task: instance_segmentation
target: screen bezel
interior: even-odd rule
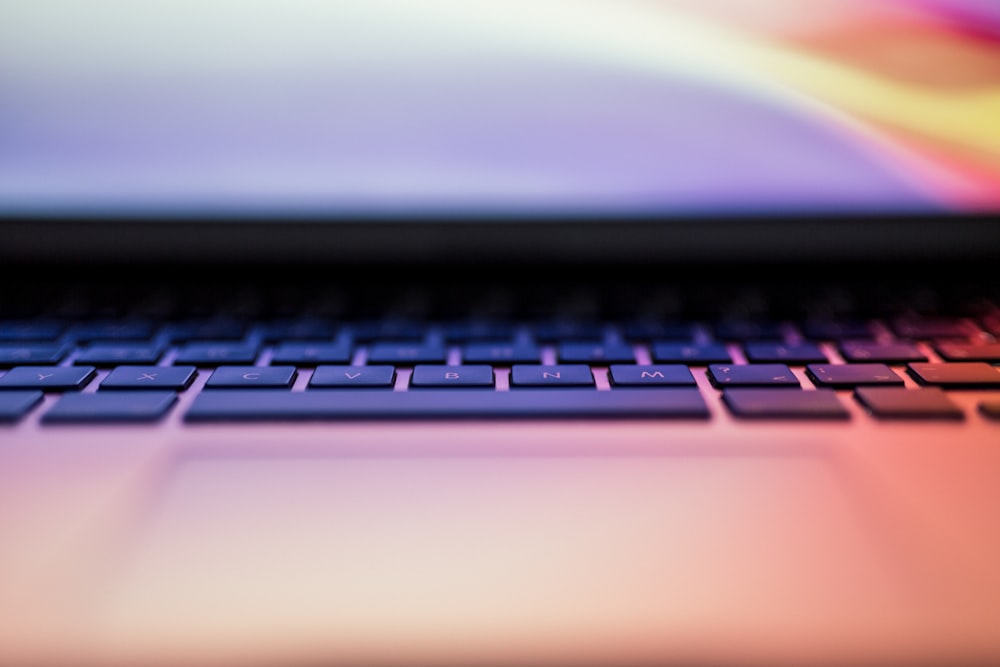
[[[635,263],[743,261],[858,261],[981,260],[1000,259],[1000,214],[819,214],[706,217],[623,216],[619,218],[551,217],[547,218],[497,217],[262,218],[231,216],[205,217],[150,216],[138,218],[87,216],[0,217],[0,261],[116,262],[301,263],[505,263]]]

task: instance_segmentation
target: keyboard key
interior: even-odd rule
[[[846,408],[842,405],[834,390],[828,389],[807,390],[771,389],[725,389],[721,398],[733,414],[741,418],[790,419],[848,419],[850,415]]]
[[[20,366],[11,369],[0,378],[0,389],[37,389],[50,391],[79,390],[96,374],[96,368],[89,366],[54,367],[46,366]]]
[[[462,355],[463,362],[470,363],[484,363],[496,365],[502,365],[540,363],[541,359],[541,349],[533,343],[469,343],[463,348]]]
[[[345,343],[303,342],[289,342],[280,344],[274,349],[271,360],[271,364],[287,364],[305,366],[324,364],[346,364],[351,361],[352,349],[350,345]]]
[[[14,423],[22,418],[36,405],[43,399],[43,392],[38,390],[5,390],[0,392],[0,423]]]
[[[412,387],[493,387],[495,381],[492,367],[488,365],[463,365],[459,366],[429,365],[418,365],[413,370],[410,382]]]
[[[800,383],[789,367],[783,364],[727,365],[723,364],[709,365],[708,376],[714,387],[799,387]]]
[[[846,341],[840,344],[840,352],[846,361],[853,362],[875,362],[900,364],[910,362],[927,361],[927,358],[916,345],[909,343],[880,343],[865,341]]]
[[[589,366],[582,364],[574,365],[514,365],[511,370],[510,382],[512,387],[519,387],[530,386],[535,387],[550,386],[555,387],[578,386],[595,386],[595,381]]]
[[[561,320],[553,320],[539,323],[531,327],[534,337],[539,341],[552,343],[563,341],[581,341],[602,339],[604,335],[604,325],[591,321]]]
[[[323,365],[316,368],[309,382],[309,387],[378,388],[392,388],[394,384],[396,375],[394,366],[388,365],[354,366],[340,365]]]
[[[874,416],[881,419],[960,420],[964,418],[962,410],[938,387],[915,389],[892,387],[860,387],[855,390],[855,398]]]
[[[557,356],[560,362],[571,364],[576,363],[604,364],[611,363],[627,363],[635,361],[635,354],[631,346],[624,344],[604,343],[569,342],[558,345]]]
[[[106,376],[99,386],[100,390],[162,390],[166,389],[183,390],[190,385],[196,374],[196,368],[192,366],[122,366],[114,369]]]
[[[225,390],[204,392],[196,396],[184,419],[188,421],[243,421],[341,419],[549,418],[681,418],[706,419],[711,415],[698,389],[666,388],[662,389],[622,389],[611,391],[528,389],[507,392],[458,390],[382,392],[317,390],[302,392],[267,390],[244,392]]]
[[[65,325],[58,321],[12,320],[0,321],[0,341],[11,342],[20,342],[24,341],[33,342],[54,341],[65,331]]]
[[[692,343],[682,343],[659,341],[652,345],[651,354],[652,360],[658,363],[680,363],[692,365],[703,365],[713,363],[731,363],[733,360],[725,344],[719,343],[698,344]]]
[[[447,349],[442,345],[431,343],[380,343],[373,343],[368,352],[368,362],[375,364],[384,364],[405,365],[445,363],[447,359]]]
[[[804,338],[815,341],[839,341],[847,339],[872,339],[874,334],[871,324],[864,320],[811,320],[802,325]]]
[[[166,340],[176,343],[184,343],[196,341],[203,341],[207,342],[218,341],[236,342],[243,339],[247,331],[247,325],[243,321],[225,318],[186,320],[173,322],[163,327],[160,333]]]
[[[980,323],[984,330],[996,337],[1000,337],[1000,311],[996,311],[984,315]]]
[[[424,340],[427,334],[427,326],[425,322],[391,318],[379,321],[358,321],[347,327],[353,340],[366,343],[380,339],[414,344]]]
[[[714,327],[715,337],[721,340],[743,341],[754,340],[765,340],[778,341],[785,338],[785,331],[779,322],[757,321],[728,320],[716,323]]]
[[[891,330],[898,336],[902,338],[925,340],[944,338],[967,338],[971,332],[964,321],[958,318],[938,317],[902,317],[891,321]]]
[[[947,388],[1000,388],[1000,369],[984,362],[950,362],[946,363],[912,363],[908,365],[909,372],[920,384],[939,386]]]
[[[160,358],[163,351],[161,345],[139,344],[96,343],[83,348],[73,361],[74,364],[91,364],[100,366],[130,364],[155,364]]]
[[[255,362],[258,352],[256,345],[218,341],[212,342],[190,342],[180,348],[174,360],[174,364],[185,364],[211,366],[226,364],[239,365],[251,365]]]
[[[159,390],[160,391],[131,391],[65,394],[40,418],[43,423],[130,422],[154,422],[165,416],[177,399],[176,392]]]
[[[887,365],[879,363],[853,363],[851,364],[812,364],[806,367],[807,376],[818,386],[841,389],[847,389],[865,385],[879,385],[904,386],[904,380]]]
[[[752,363],[777,363],[796,364],[821,363],[829,361],[826,356],[817,345],[808,342],[791,344],[780,342],[776,343],[772,342],[752,341],[744,344],[744,351],[748,361]]]
[[[42,364],[58,364],[66,355],[65,346],[53,344],[0,344],[0,368],[29,364],[37,365]]]
[[[108,320],[87,322],[72,326],[66,334],[69,338],[79,343],[85,343],[102,340],[113,341],[148,341],[154,335],[154,328],[150,322],[142,320]]]
[[[1000,342],[981,344],[974,344],[950,341],[941,341],[935,345],[935,349],[942,358],[948,361],[978,361],[992,363],[1000,363]]]
[[[446,341],[455,343],[482,342],[507,342],[512,340],[516,332],[515,326],[511,323],[507,322],[477,321],[454,322],[444,326],[444,336]]]
[[[297,320],[273,321],[264,323],[258,327],[257,332],[263,342],[270,343],[284,340],[289,341],[324,341],[332,339],[338,332],[337,326],[330,321],[319,319],[295,319]]]
[[[1000,398],[993,399],[982,400],[979,404],[979,410],[981,414],[988,418],[996,420],[1000,420]]]
[[[679,342],[684,343],[693,342],[697,334],[697,328],[693,323],[683,322],[668,322],[656,320],[639,320],[626,322],[624,333],[626,340],[635,341],[648,341]]]
[[[224,366],[214,370],[204,385],[209,388],[288,388],[292,386],[296,373],[296,368],[292,366],[269,366],[265,367],[247,366]]]
[[[617,386],[672,386],[697,385],[694,377],[687,366],[680,364],[628,365],[616,365],[609,367],[611,384]]]

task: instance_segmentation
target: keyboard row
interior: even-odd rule
[[[533,342],[479,343],[453,347],[438,343],[376,343],[362,347],[343,342],[292,342],[270,346],[243,341],[237,342],[205,341],[173,347],[149,343],[97,343],[78,347],[44,343],[0,343],[0,368],[21,365],[54,365],[69,360],[72,364],[106,366],[129,364],[159,364],[169,352],[171,363],[198,365],[251,365],[259,363],[266,350],[268,363],[303,365],[356,363],[359,352],[363,350],[365,362],[377,364],[441,364],[456,360],[469,364],[536,364],[544,362],[546,348]],[[847,362],[878,362],[895,364],[931,361],[919,344],[907,341],[842,341],[835,350]],[[819,343],[757,341],[735,346],[743,358],[750,363],[826,363],[832,361]],[[684,363],[689,364],[734,363],[733,346],[719,342],[664,342],[647,345],[649,357],[656,363]],[[552,347],[553,359],[561,363],[604,364],[637,362],[636,347],[627,343],[577,342]],[[1000,363],[1000,342],[945,340],[929,344],[942,360]]]
[[[919,385],[961,389],[1000,389],[1000,368],[983,362],[924,362],[906,364],[906,373]],[[904,377],[886,363],[810,364],[804,367],[808,378],[816,387],[846,389],[862,386],[904,386]],[[98,374],[94,366],[17,366],[0,375],[0,389],[40,389],[46,391],[80,391]],[[198,371],[195,366],[120,366],[111,370],[99,383],[99,390],[152,389],[185,390],[191,385]],[[706,367],[708,379],[714,387],[800,387],[801,383],[789,365],[770,363],[766,364],[711,364]],[[370,388],[399,389],[396,367],[389,365],[320,365],[313,370],[307,384],[308,388]],[[496,373],[494,367],[487,365],[415,365],[408,376],[408,388],[496,388]],[[295,366],[222,366],[211,371],[203,387],[229,389],[291,389],[299,371]],[[593,368],[584,364],[528,365],[510,366],[508,377],[509,387],[593,387],[597,386]],[[608,367],[608,383],[613,387],[697,386],[690,367],[680,364],[613,364]]]
[[[293,367],[258,366],[217,368],[200,385],[184,418],[189,421],[235,421],[385,418],[524,417],[709,418],[709,408],[691,369],[683,365],[613,365],[599,388],[593,369],[585,365],[513,365],[500,387],[493,367],[420,365],[400,376],[393,366],[317,366],[302,387],[293,387],[298,370]],[[987,418],[1000,418],[1000,380],[1000,369],[980,362],[909,364],[905,371],[917,384],[909,387],[902,375],[884,364],[818,364],[805,367],[811,386],[804,386],[790,367],[780,364],[707,366],[706,377],[721,393],[723,402],[736,417],[847,419],[850,415],[838,390],[846,390],[876,418],[962,420],[966,415],[945,389],[985,389],[990,397],[980,401],[979,409]],[[39,405],[46,391],[60,394],[40,420],[44,423],[75,422],[148,422],[163,419],[201,371],[183,366],[117,367],[99,379],[94,367],[21,366],[0,375],[0,421],[17,422]]]
[[[574,318],[518,322],[511,320],[478,320],[443,322],[391,317],[367,321],[341,321],[307,316],[285,320],[259,321],[225,317],[166,322],[140,318],[94,319],[70,323],[56,319],[0,319],[0,342],[63,340],[78,343],[99,340],[134,341],[159,339],[174,343],[195,340],[235,340],[252,337],[268,342],[283,340],[314,340],[346,338],[359,342],[378,340],[404,340],[412,342],[432,338],[451,343],[507,341],[526,337],[544,343],[602,339],[608,336],[632,342],[647,342],[653,340],[689,341],[704,337],[729,341],[770,340],[792,337],[815,341],[872,338],[884,334],[903,339],[967,338],[981,335],[1000,336],[1000,310],[994,307],[975,317],[948,317],[904,316],[883,320],[855,318],[816,318],[800,322],[774,319],[735,317],[712,322],[648,317],[606,322]]]
[[[524,418],[553,418],[604,419],[608,418],[707,419],[711,416],[706,400],[698,388],[659,388],[655,389],[618,389],[610,391],[531,389],[480,392],[449,389],[430,391],[381,392],[320,389],[302,392],[269,389],[204,391],[196,395],[183,418],[188,422],[236,422],[386,419]],[[177,392],[165,390],[65,393],[40,417],[43,424],[72,423],[153,423],[165,417],[179,400]],[[848,420],[851,414],[836,391],[829,389],[742,389],[723,389],[722,401],[735,417],[750,419],[801,419]],[[962,421],[967,415],[941,388],[857,387],[852,395],[874,418],[889,420],[935,420]],[[38,390],[0,391],[0,421],[14,423],[26,416],[42,402],[43,393]],[[1000,420],[1000,399],[990,398],[979,401],[979,412],[988,419]]]

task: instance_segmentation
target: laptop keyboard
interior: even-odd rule
[[[694,288],[623,286],[603,290],[537,285],[519,289],[479,286],[447,289],[323,288],[316,286],[257,291],[225,287],[179,290],[108,285],[19,295],[0,304],[0,419],[13,424],[37,416],[40,424],[127,422],[155,423],[178,411],[184,423],[382,419],[542,418],[712,420],[714,398],[734,418],[752,420],[850,420],[850,402],[873,420],[964,420],[970,409],[953,400],[956,392],[976,391],[979,417],[1000,420],[1000,306],[974,293],[911,292],[904,297],[875,289],[825,286],[821,289]]]

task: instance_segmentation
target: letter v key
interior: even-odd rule
[[[321,365],[316,367],[308,386],[313,388],[320,387],[341,387],[345,386],[358,387],[371,387],[392,388],[395,378],[395,370],[393,366],[383,365],[354,366],[332,365]]]

